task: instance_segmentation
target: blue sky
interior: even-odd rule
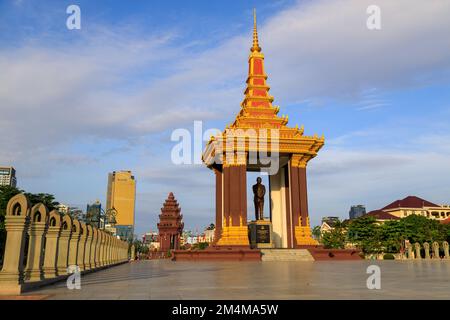
[[[448,1],[375,1],[381,8],[382,30],[371,31],[366,28],[366,8],[374,1],[354,0],[317,1],[132,1],[58,1],[2,0],[0,6],[0,164],[16,166],[19,186],[27,191],[54,193],[60,202],[82,207],[97,199],[105,203],[107,172],[128,168],[135,173],[137,181],[136,229],[138,234],[155,229],[159,209],[171,190],[180,201],[187,228],[200,230],[214,220],[214,175],[202,165],[177,166],[171,163],[171,132],[178,128],[192,129],[194,120],[202,120],[204,128],[222,128],[233,120],[243,96],[252,28],[252,8],[257,7],[260,42],[265,54],[269,85],[282,114],[289,114],[289,125],[304,124],[306,135],[325,134],[326,145],[309,165],[309,202],[312,225],[318,224],[322,216],[334,215],[346,217],[351,204],[365,204],[370,211],[407,195],[416,195],[438,203],[450,203],[450,185],[447,178],[450,171],[450,40],[448,36],[450,7]],[[65,7],[75,3],[81,7],[82,30],[67,30]]]

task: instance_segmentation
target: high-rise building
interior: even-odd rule
[[[17,183],[15,174],[16,172],[14,168],[12,167],[0,167],[0,186],[7,186],[16,187]]]
[[[115,171],[108,174],[108,182],[107,195],[106,210],[115,209],[116,213],[115,220],[116,218],[116,224],[115,226],[118,237],[119,236],[123,239],[128,239],[132,238],[134,233],[135,211],[135,201],[136,185],[135,178],[130,171]]]
[[[366,209],[364,205],[353,205],[355,206],[351,206],[351,208],[349,212],[349,218],[351,219],[355,219],[362,216],[366,214]]]
[[[102,227],[101,224],[102,223],[101,218],[101,204],[99,200],[98,199],[95,203],[87,205],[86,214],[86,223],[97,226],[98,228]]]

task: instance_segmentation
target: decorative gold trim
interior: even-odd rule
[[[297,246],[298,245],[318,245],[318,241],[312,238],[312,232],[310,227],[309,218],[308,216],[307,219],[307,225],[303,227],[301,223],[302,221],[301,217],[299,217],[299,226],[295,226],[294,234],[295,236]]]
[[[221,232],[220,238],[216,244],[219,245],[225,245],[248,246],[250,245],[248,237],[248,226],[244,225],[242,216],[240,216],[240,226],[232,226],[232,220],[230,215],[229,218],[229,226],[223,226]]]

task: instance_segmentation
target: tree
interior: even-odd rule
[[[136,239],[132,242],[132,246],[133,244],[135,248],[135,252],[137,255],[142,254],[148,254],[149,250],[150,249],[146,246],[144,244],[141,240]],[[132,258],[134,258],[133,256]]]
[[[344,224],[340,221],[336,221],[333,226],[333,229],[329,231],[323,233],[321,238],[325,248],[330,249],[343,249],[345,246],[346,241],[347,237],[347,231]]]
[[[403,249],[404,243],[407,237],[407,231],[404,224],[401,220],[390,220],[392,221],[387,221],[381,225],[381,236],[383,247],[385,252],[389,252],[393,253],[400,252],[401,249]]]
[[[430,219],[426,217],[417,215],[411,215],[407,217],[400,220],[404,227],[406,231],[406,236],[408,240],[412,243],[418,242],[421,243],[427,242],[431,243],[434,241],[442,241],[447,239],[446,229],[442,227],[438,221]]]
[[[76,220],[84,222],[86,221],[85,217],[86,217],[82,210],[77,207],[69,207],[67,213],[72,219],[76,219]],[[96,227],[98,226],[96,225],[92,225]]]
[[[380,227],[375,218],[368,216],[363,216],[349,221],[348,234],[348,241],[356,245],[360,248],[366,253],[377,253],[382,251],[383,244],[382,243],[382,237]]]
[[[43,203],[47,208],[50,211],[54,210],[59,204],[59,202],[55,201],[55,199],[54,195],[46,193],[41,193],[35,194],[29,193],[25,193],[25,194],[29,199],[32,205],[38,204],[39,203]]]

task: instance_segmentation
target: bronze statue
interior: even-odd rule
[[[256,220],[264,220],[263,207],[264,209],[264,198],[266,191],[265,187],[262,183],[262,180],[259,176],[257,179],[257,184],[253,185],[254,200],[255,210],[255,214]]]

